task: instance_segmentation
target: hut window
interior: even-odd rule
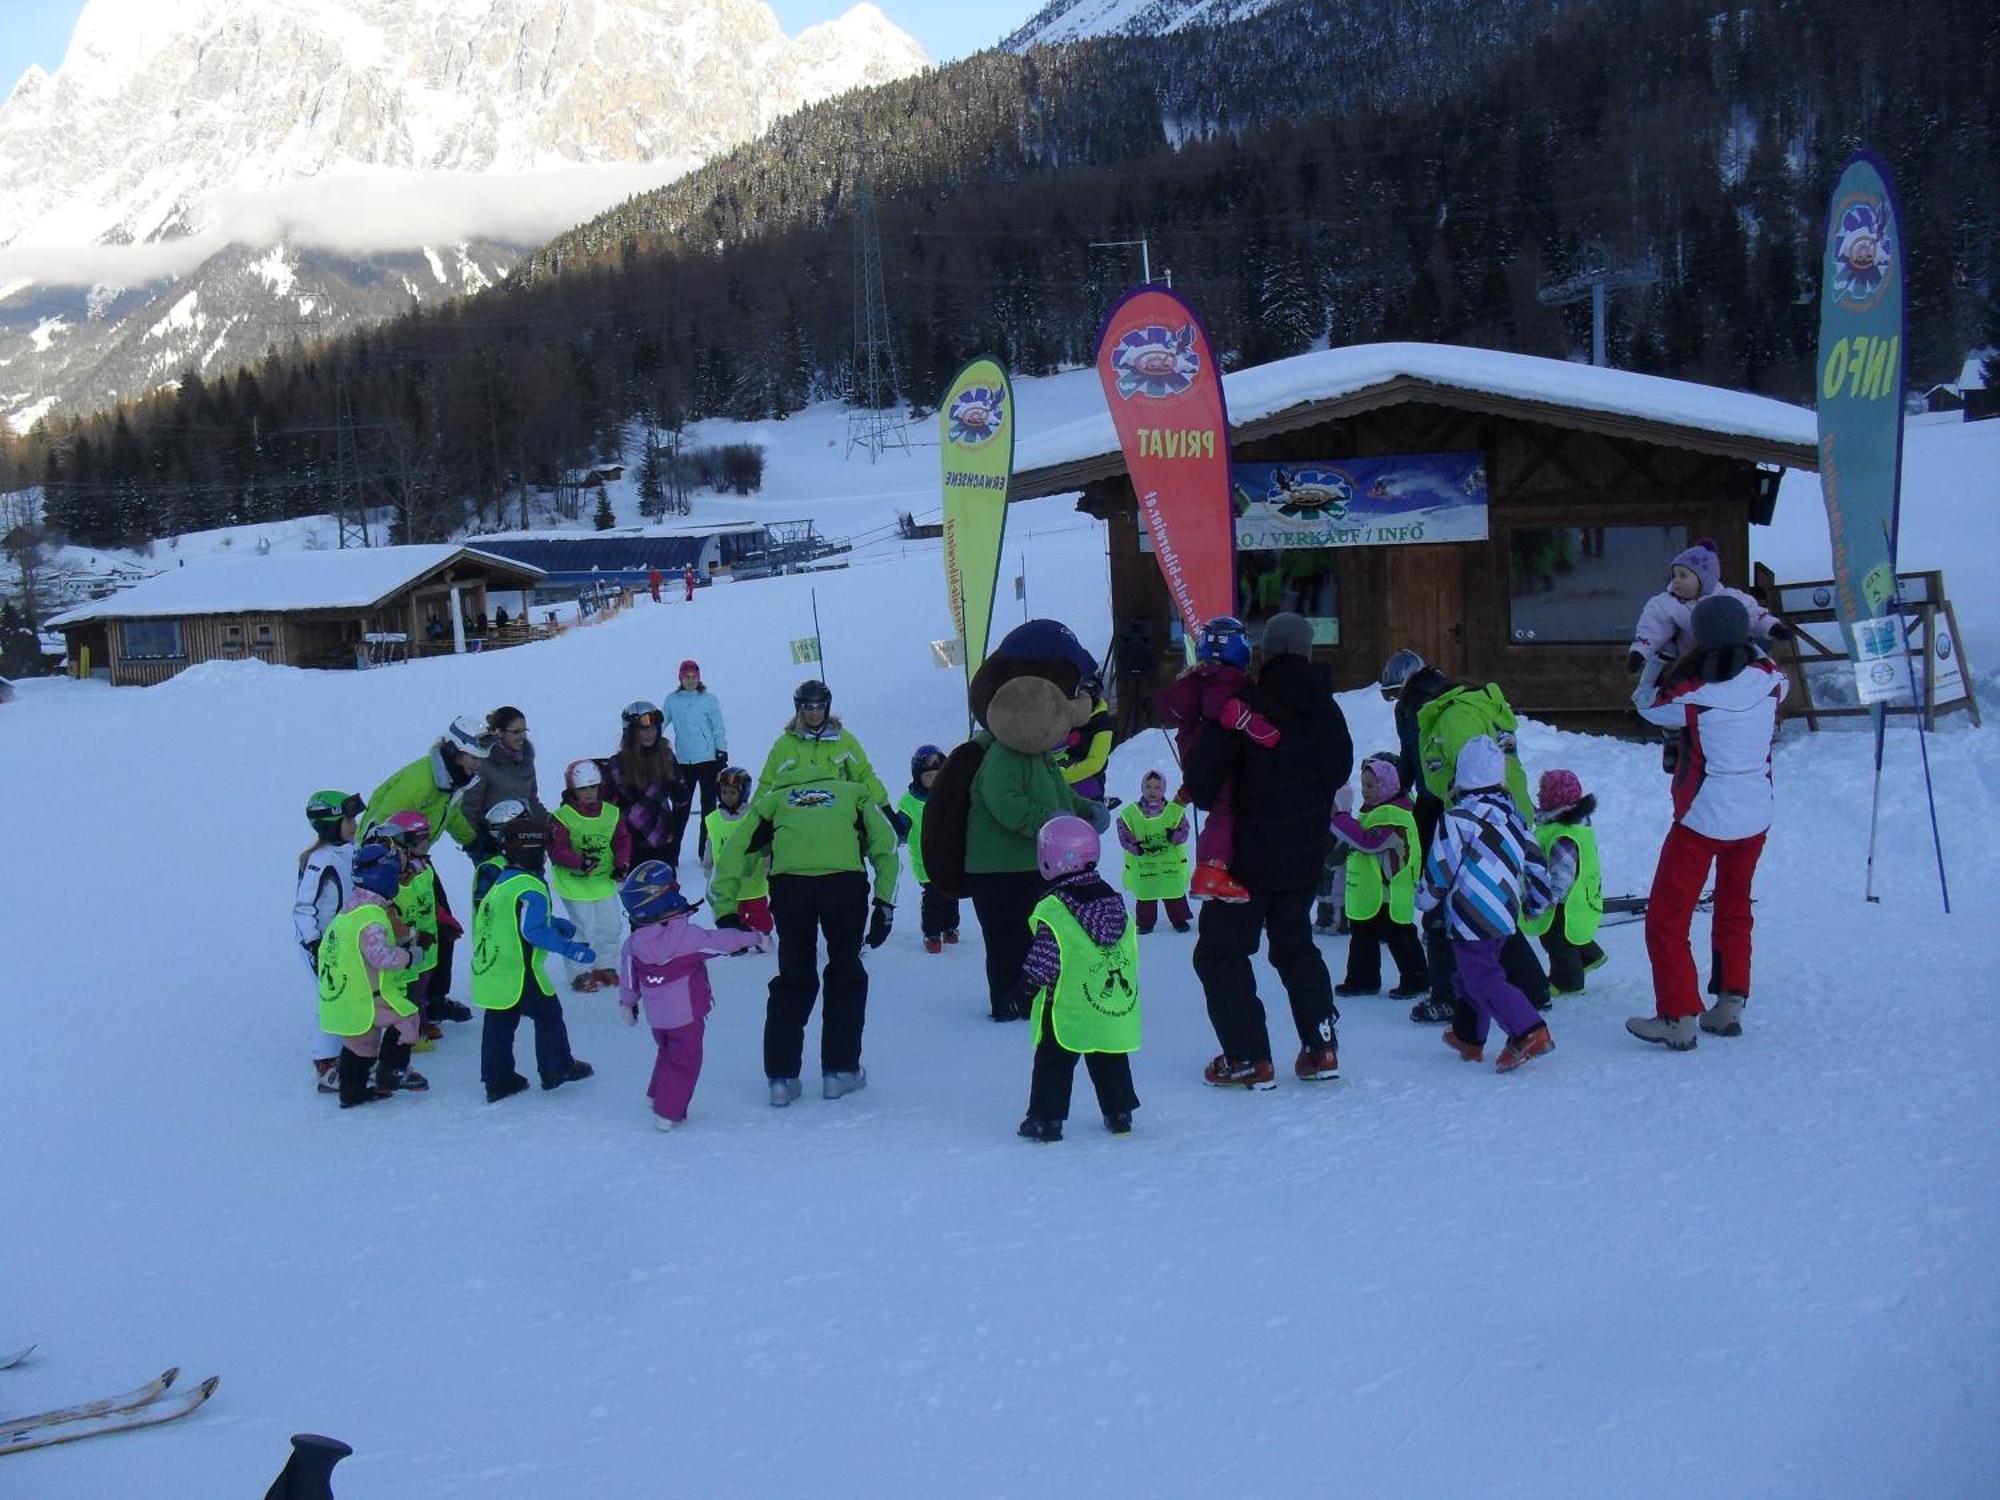
[[[225,626],[225,642],[231,644],[240,644],[243,639],[243,626],[239,623],[232,623]]]
[[[269,645],[273,643],[274,637],[273,626],[269,623],[261,623],[256,626],[255,633],[255,642],[260,645]]]
[[[169,659],[183,657],[180,622],[176,620],[135,620],[124,622],[122,628],[122,655],[128,659]]]
[[[1629,640],[1645,600],[1665,587],[1672,557],[1688,545],[1686,525],[1648,526],[1510,527],[1507,533],[1507,563],[1509,571],[1509,638],[1513,644],[1624,644]]]

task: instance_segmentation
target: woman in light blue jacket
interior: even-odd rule
[[[717,778],[727,764],[726,730],[718,699],[704,686],[698,663],[690,658],[679,665],[679,688],[663,697],[665,712],[672,729],[674,752],[684,774],[699,787],[702,819],[718,805]],[[698,843],[697,854],[706,853],[705,821]]]

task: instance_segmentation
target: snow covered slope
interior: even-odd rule
[[[914,745],[963,732],[961,684],[927,649],[948,629],[936,543],[819,576],[727,585],[520,650],[341,675],[209,665],[151,690],[31,681],[0,715],[5,1108],[0,1157],[9,1203],[0,1344],[42,1343],[34,1362],[0,1376],[0,1409],[32,1410],[127,1385],[171,1362],[225,1378],[207,1413],[156,1433],[9,1460],[9,1496],[260,1494],[301,1429],[352,1441],[338,1492],[380,1500],[538,1500],[551,1494],[1262,1495],[1978,1496],[2000,1479],[2000,1122],[1978,1020],[2000,965],[2000,729],[1953,719],[1932,743],[1959,914],[1938,915],[1913,738],[1891,740],[1877,908],[1860,902],[1869,736],[1788,728],[1775,756],[1781,815],[1758,884],[1757,985],[1746,1037],[1675,1057],[1631,1042],[1619,1023],[1650,1004],[1640,928],[1610,929],[1612,964],[1551,1016],[1559,1050],[1512,1078],[1461,1064],[1386,999],[1346,1005],[1340,1083],[1223,1095],[1196,1081],[1213,1047],[1183,936],[1147,937],[1137,1134],[1104,1136],[1081,1079],[1068,1142],[1044,1149],[1013,1138],[1029,1076],[1027,1035],[986,1022],[978,940],[925,956],[907,888],[891,944],[873,956],[864,1094],[769,1110],[758,1063],[766,958],[718,961],[706,1070],[685,1130],[654,1133],[642,1094],[651,1047],[599,998],[568,1007],[589,1083],[485,1106],[470,1026],[420,1060],[433,1091],[344,1115],[308,1091],[310,993],[286,914],[307,792],[372,784],[422,751],[452,715],[510,701],[526,710],[549,792],[564,759],[609,749],[626,699],[660,694],[680,657],[699,658],[724,703],[734,755],[755,768],[786,711],[816,593],[836,703],[891,782]],[[1669,810],[1652,749],[1527,726],[1529,766],[1570,765],[1599,796],[1608,888],[1643,889]],[[1109,637],[1102,530],[1055,499],[1016,507],[1007,560],[1025,563],[1029,609],[1064,616],[1096,650]],[[1111,788],[1124,796],[1169,753],[1156,735],[1117,752]],[[1361,693],[1343,699],[1361,750],[1393,742],[1387,707]],[[1996,584],[1988,547],[1965,558],[1967,589]],[[441,870],[461,905],[470,873],[454,851]],[[1003,580],[999,627],[1022,616]]]
[[[1120,35],[1163,35],[1196,24],[1219,25],[1256,14],[1271,7],[1279,0],[1053,0],[1000,44],[1010,51],[1023,52],[1032,46],[1076,41],[1094,37]]]
[[[89,0],[62,65],[51,75],[31,68],[0,109],[0,410],[16,415],[51,396],[66,406],[135,394],[192,366],[205,371],[252,358],[303,316],[341,323],[475,288],[512,266],[515,247],[536,243],[632,193],[664,183],[806,103],[926,67],[923,50],[868,3],[789,39],[762,0],[440,0],[415,6],[396,0]],[[190,296],[207,325],[199,339],[143,350],[141,333]],[[300,284],[259,291],[245,269],[269,252]],[[300,249],[330,253],[334,266],[299,265]],[[379,281],[393,300],[386,308],[364,296]]]

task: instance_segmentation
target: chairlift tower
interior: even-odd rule
[[[1592,366],[1607,367],[1607,292],[1656,284],[1661,279],[1657,262],[1650,259],[1644,263],[1614,267],[1603,244],[1593,244],[1586,253],[1591,267],[1559,281],[1543,283],[1537,290],[1537,300],[1544,305],[1564,305],[1590,298],[1592,310]]]
[[[865,174],[857,177],[855,219],[855,341],[851,403],[847,423],[846,457],[851,457],[857,447],[865,448],[872,464],[886,448],[897,447],[909,452],[908,429],[899,409],[900,392],[872,190]]]

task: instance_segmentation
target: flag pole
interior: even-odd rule
[[[1904,610],[1899,579],[1895,571],[1895,542],[1893,536],[1889,537],[1893,606],[1897,614],[1916,719],[1931,831],[1944,913],[1949,915],[1951,911],[1947,876],[1943,857],[1932,776],[1928,758],[1927,713],[1923,694],[1918,687],[1911,647],[1908,617]],[[1881,744],[1884,735],[1878,730],[1875,801],[1879,805],[1882,758]],[[1886,711],[1878,707],[1878,723],[1886,724]],[[1872,883],[1873,834],[1871,830],[1870,878]],[[1926,652],[1926,673],[1933,671]]]
[[[814,623],[814,636],[815,648],[818,658],[820,680],[825,683],[827,675],[817,604],[816,587],[810,590],[812,612]]]

